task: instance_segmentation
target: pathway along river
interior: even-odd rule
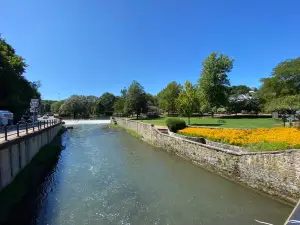
[[[66,149],[62,151],[59,161],[55,167],[49,174],[39,189],[30,195],[12,219],[11,224],[72,225],[86,225],[129,224],[138,225],[149,224],[171,224],[186,225],[193,224],[216,225],[243,225],[260,224],[254,220],[267,222],[276,225],[282,225],[293,208],[281,203],[198,167],[176,156],[173,156],[138,139],[121,130],[110,129],[105,125],[81,125],[76,126],[65,135],[65,141]]]

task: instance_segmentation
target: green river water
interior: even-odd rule
[[[38,189],[30,194],[22,206],[12,219],[11,224],[66,225],[97,225],[116,224],[120,225],[167,224],[185,225],[192,224],[215,225],[242,225],[261,224],[254,220],[262,221],[276,225],[282,225],[291,211],[292,207],[240,185],[194,165],[189,162],[150,145],[130,135],[123,130],[110,129],[105,125],[78,125],[65,134],[64,141],[65,148],[62,152],[58,162]]]

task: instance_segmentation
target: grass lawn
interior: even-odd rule
[[[250,118],[235,119],[237,118],[229,119],[214,118],[208,117],[191,117],[190,122],[191,120],[191,125],[200,126],[210,126],[214,127],[231,128],[264,128],[279,127],[283,126],[282,122],[280,120],[276,120],[269,118]],[[168,117],[163,117],[155,119],[139,120],[140,121],[146,123],[153,124],[161,126],[166,126],[165,122]],[[189,120],[185,117],[177,117],[183,119],[187,122]]]

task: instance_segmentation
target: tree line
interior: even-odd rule
[[[158,116],[161,112],[165,112],[169,114],[180,114],[184,116],[190,117],[195,113],[209,113],[213,116],[216,112],[239,113],[243,111],[250,113],[269,112],[293,113],[300,108],[300,58],[288,60],[280,63],[274,68],[270,77],[261,79],[262,84],[260,88],[251,88],[245,85],[231,86],[228,74],[232,71],[234,60],[225,55],[213,52],[203,61],[201,73],[196,84],[187,81],[182,85],[174,81],[171,82],[156,95],[148,94],[142,85],[136,81],[133,81],[130,86],[121,90],[119,96],[115,96],[110,93],[105,93],[98,98],[94,96],[72,96],[64,101],[56,102],[51,105],[51,111],[64,115],[70,115],[86,117],[90,115],[112,115],[113,113],[125,116],[131,116],[135,115],[137,119],[142,114],[148,117]]]
[[[50,112],[64,116],[85,117],[117,114],[125,116],[131,116],[135,115],[137,118],[142,114],[148,117],[154,117],[163,112],[170,114],[180,114],[189,117],[196,113],[210,113],[212,116],[218,112],[238,113],[244,111],[256,113],[261,112],[271,112],[276,111],[282,113],[293,113],[300,108],[300,57],[295,59],[290,59],[279,63],[272,71],[270,77],[260,79],[262,84],[260,88],[250,88],[245,85],[231,86],[228,74],[231,72],[235,61],[228,56],[213,51],[202,63],[202,68],[201,73],[196,83],[192,84],[190,81],[186,81],[183,85],[175,81],[171,82],[156,95],[148,94],[142,85],[134,80],[128,88],[123,88],[118,96],[112,94],[107,92],[99,97],[95,96],[90,96],[74,95],[62,101],[41,100],[40,113]],[[29,82],[24,75],[26,70],[27,65],[22,57],[17,55],[12,47],[0,35],[0,109],[12,111],[17,121],[24,113],[28,113],[30,100],[32,98],[42,98],[38,89],[41,85],[40,82]]]

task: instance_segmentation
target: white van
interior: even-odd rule
[[[10,125],[13,124],[13,113],[10,112],[6,110],[0,110],[0,126]]]

